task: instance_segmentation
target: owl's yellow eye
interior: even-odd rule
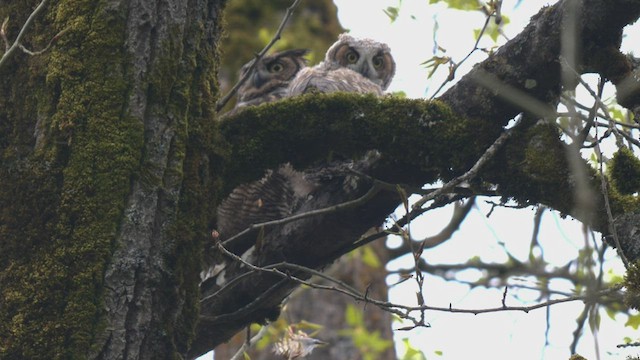
[[[346,60],[347,60],[349,64],[353,64],[357,62],[359,58],[359,57],[358,53],[352,50],[353,51],[349,51],[346,55]]]
[[[375,69],[378,70],[382,68],[384,64],[384,60],[382,56],[376,56],[372,59],[372,63]]]
[[[268,70],[273,73],[281,72],[284,68],[282,64],[278,62],[277,62],[270,64]]]

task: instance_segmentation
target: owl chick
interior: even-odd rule
[[[387,89],[395,73],[395,63],[388,45],[369,39],[359,39],[346,34],[341,34],[337,42],[332,45],[328,50],[323,61],[314,67],[302,69],[291,83],[288,90],[287,96],[293,96],[310,92],[331,92],[340,91],[364,93],[372,93],[380,95]]]
[[[293,49],[275,53],[271,55],[263,57],[256,65],[253,72],[238,90],[237,95],[237,103],[232,111],[236,111],[240,108],[278,100],[285,96],[290,82],[300,70],[306,67],[306,59],[303,57],[310,51],[307,49]],[[253,60],[242,66],[240,73],[240,77],[244,76],[251,66]]]

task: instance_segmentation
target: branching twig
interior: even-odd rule
[[[618,236],[615,227],[608,194],[607,183],[604,173],[603,166],[603,162],[601,158],[599,164],[600,170],[601,190],[604,201],[608,219],[608,226],[609,230],[612,235],[616,249],[617,253],[621,259],[626,269],[630,268],[629,267],[629,261],[624,253]],[[596,148],[600,151],[599,145],[600,144],[596,143]],[[596,139],[597,137],[597,129],[596,131]]]
[[[225,246],[234,240],[252,231],[263,227],[279,225],[309,217],[331,213],[361,205],[373,197],[383,189],[375,182],[371,189],[365,194],[359,198],[335,205],[294,215],[284,218],[251,225],[244,230],[231,237],[223,241],[222,245]]]
[[[526,313],[530,311],[562,303],[577,301],[594,302],[595,299],[613,294],[617,292],[621,289],[621,286],[615,286],[608,289],[592,294],[572,296],[560,299],[549,300],[544,302],[528,306],[515,306],[501,307],[482,309],[464,309],[454,308],[450,306],[448,308],[436,307],[429,307],[429,310],[440,311],[455,313],[468,313],[476,315],[478,314],[505,311],[522,311]]]
[[[18,48],[22,48],[21,41],[30,26],[33,22],[35,18],[44,8],[46,4],[47,0],[43,0],[30,15],[22,27],[18,35],[11,46],[9,46],[5,31],[7,20],[3,23],[2,30],[2,36],[6,46],[9,47],[0,59],[0,68],[8,59]],[[56,39],[57,36],[53,38]]]
[[[254,59],[245,73],[227,94],[216,103],[216,111],[220,111],[237,91],[253,72],[257,63],[271,48],[281,37],[282,32],[293,12],[301,0],[294,0],[291,6],[288,7],[284,16],[274,36],[271,40],[260,52],[256,54]]]
[[[376,300],[360,293],[356,289],[341,281],[313,269],[299,265],[288,263],[282,263],[274,264],[263,267],[256,266],[244,260],[238,256],[225,249],[219,242],[218,249],[225,255],[238,262],[243,264],[252,270],[240,276],[242,277],[253,272],[264,272],[274,274],[283,277],[283,281],[290,280],[317,289],[336,291],[349,296],[356,300],[373,304],[402,318],[408,320],[413,320],[405,313],[397,309],[395,304],[388,302]],[[340,287],[322,285],[310,282],[288,273],[284,272],[278,268],[289,268],[297,271],[306,272],[312,275],[316,275],[321,277],[340,286]],[[201,303],[216,296],[215,294],[202,299]],[[251,303],[244,307],[243,309],[248,307],[260,300],[258,298]],[[215,318],[216,320],[223,316],[230,315],[226,314]],[[274,286],[278,286],[283,282],[278,282]],[[235,311],[234,313],[242,313],[239,311]]]
[[[422,207],[427,202],[444,193],[448,192],[453,188],[462,182],[467,181],[476,176],[482,166],[493,157],[502,144],[510,137],[512,130],[510,129],[503,132],[478,160],[473,166],[473,167],[464,174],[450,181],[437,190],[429,194],[424,196],[413,205],[411,209],[416,209]],[[519,123],[519,119],[514,125],[514,129]]]
[[[434,93],[429,100],[433,100],[437,95],[444,87],[447,83],[455,79],[455,73],[459,66],[463,64],[469,57],[479,49],[478,47],[479,43],[487,28],[491,17],[492,16],[488,15],[485,20],[485,22],[480,32],[472,50],[458,63],[453,63],[449,70],[449,76],[445,80]]]
[[[219,244],[220,250],[227,256],[251,269],[248,273],[255,272],[267,272],[283,277],[281,281],[277,282],[272,288],[279,286],[285,281],[292,280],[316,289],[336,291],[351,297],[355,300],[373,304],[398,316],[403,319],[411,321],[414,325],[396,330],[409,330],[421,326],[430,326],[422,321],[417,320],[411,316],[412,312],[434,311],[477,314],[507,311],[522,311],[527,313],[535,309],[544,308],[561,303],[576,301],[583,301],[588,304],[593,303],[599,298],[616,293],[622,289],[622,285],[616,285],[608,289],[584,295],[572,296],[560,299],[551,300],[528,306],[508,306],[503,302],[501,307],[481,309],[465,309],[449,307],[438,307],[426,305],[414,306],[407,306],[373,299],[359,292],[350,286],[340,281],[313,269],[298,265],[287,263],[274,264],[264,267],[259,267],[249,263],[225,249]],[[299,278],[289,273],[282,272],[281,267],[320,276],[340,286],[339,287],[316,284]],[[232,314],[221,315],[213,318],[203,315],[204,319],[215,320],[230,317],[239,312],[237,311]],[[260,302],[260,298],[245,306],[242,310]]]

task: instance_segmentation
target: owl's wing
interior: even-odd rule
[[[284,218],[291,215],[295,206],[313,190],[315,186],[303,178],[303,174],[293,169],[288,163],[273,171],[269,170],[263,178],[257,181],[237,187],[232,192],[219,206],[217,210],[217,230],[220,236],[220,240],[224,241],[246,229],[251,225]],[[256,237],[255,233],[240,238],[227,245],[228,249],[235,253],[241,253],[253,245]]]
[[[288,88],[287,96],[293,96],[300,95],[305,93],[312,92],[310,90],[312,87],[311,83],[318,78],[322,78],[324,73],[317,67],[310,67],[300,70],[296,76],[291,82]]]
[[[328,88],[332,91],[325,91],[328,92],[339,91],[363,93],[371,93],[380,96],[383,94],[381,87],[359,73],[350,69],[341,67],[331,71],[326,74],[325,83],[328,83]]]

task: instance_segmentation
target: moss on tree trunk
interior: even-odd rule
[[[211,182],[213,171],[202,172],[210,165],[213,116],[210,112],[216,92],[215,72],[218,56],[216,48],[222,2],[163,3],[96,1],[62,1],[49,5],[25,39],[25,44],[36,49],[62,30],[66,30],[51,51],[34,58],[19,52],[0,72],[2,79],[0,103],[2,165],[0,171],[2,213],[0,219],[1,261],[0,354],[2,358],[54,359],[59,358],[171,358],[187,349],[197,315],[197,277],[201,243],[217,187]],[[0,17],[10,16],[9,38],[13,38],[37,1],[0,6]]]

